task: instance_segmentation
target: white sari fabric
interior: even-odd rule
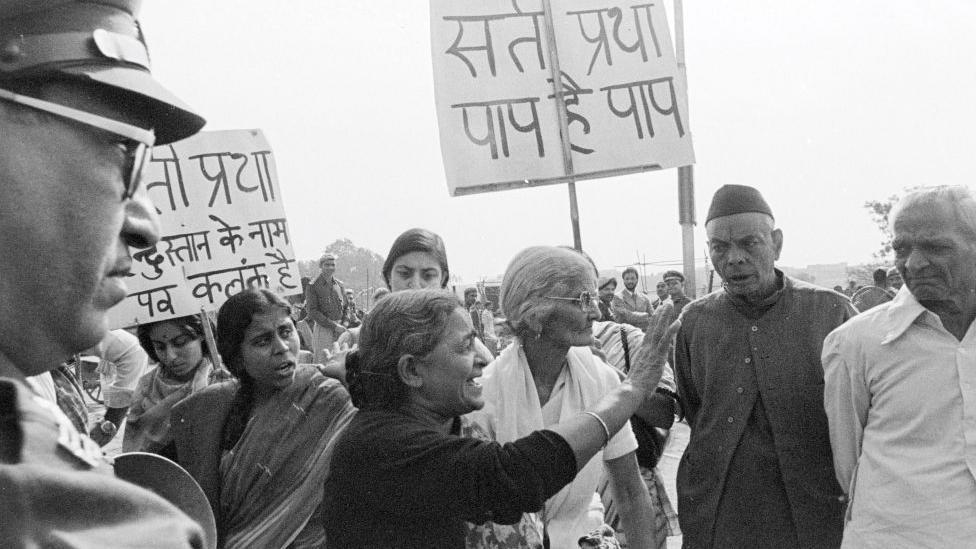
[[[540,405],[537,390],[520,340],[516,339],[486,369],[481,381],[486,405],[484,412],[472,416],[477,421],[490,422],[489,430],[494,432],[499,443],[510,442],[551,425],[573,418],[598,403],[600,399],[620,384],[620,379],[615,370],[593,354],[588,347],[572,347],[549,400],[544,407]],[[603,509],[596,491],[604,469],[600,459],[595,455],[578,474],[573,482],[548,500],[542,514],[551,547],[577,547],[577,539],[603,524]],[[602,454],[603,461],[618,458],[636,450],[637,442],[628,422],[610,441]]]

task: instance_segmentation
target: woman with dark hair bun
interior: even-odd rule
[[[216,336],[221,357],[237,379],[206,388],[180,403],[172,410],[178,461],[197,480],[211,503],[217,522],[221,548],[285,548],[320,547],[325,540],[320,521],[313,519],[322,500],[322,488],[337,433],[347,425],[354,412],[348,393],[337,381],[324,377],[314,366],[297,364],[298,339],[287,302],[265,289],[249,289],[231,297],[219,310]]]
[[[360,410],[337,442],[325,488],[322,515],[329,546],[347,548],[460,548],[465,546],[465,521],[516,523],[524,512],[538,511],[549,497],[571,481],[578,471],[619,430],[657,384],[678,322],[669,327],[662,313],[656,316],[629,378],[588,409],[571,418],[503,445],[460,435],[461,416],[484,406],[479,380],[486,361],[477,350],[469,316],[452,293],[433,290],[408,290],[394,293],[378,302],[362,326],[360,349],[350,356],[347,375],[352,396]]]
[[[123,452],[139,451],[156,453],[175,460],[175,447],[170,429],[170,416],[173,405],[209,385],[230,378],[225,370],[213,368],[212,356],[206,342],[202,322],[198,316],[186,316],[137,326],[137,335],[139,342],[150,358],[159,365],[141,377],[134,391],[123,438]]]

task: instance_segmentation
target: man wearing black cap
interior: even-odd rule
[[[127,296],[125,280],[131,265],[130,247],[147,248],[159,240],[158,217],[139,180],[151,147],[196,134],[205,122],[152,79],[148,66],[149,56],[135,16],[138,2],[122,0],[0,0],[0,405],[0,537],[4,546],[21,547],[199,547],[203,542],[200,527],[166,501],[148,491],[115,479],[97,444],[75,430],[59,410],[34,394],[24,382],[25,377],[45,373],[73,354],[96,344],[107,332],[106,311]]]
[[[792,279],[773,267],[782,249],[783,233],[775,228],[773,214],[760,193],[749,186],[727,185],[716,191],[705,224],[712,265],[725,281],[722,289],[686,305],[674,347],[678,390],[692,433],[678,472],[679,517],[685,547],[811,548],[840,546],[846,500],[834,476],[823,397],[823,372],[819,355],[825,336],[855,314],[845,298],[834,292]]]

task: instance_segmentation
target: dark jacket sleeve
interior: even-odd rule
[[[681,402],[684,414],[689,424],[693,425],[701,404],[700,396],[694,382],[692,373],[690,339],[694,321],[692,315],[685,313],[682,319],[683,324],[676,337],[674,351],[674,370],[677,389]]]
[[[457,504],[464,518],[475,522],[486,517],[503,524],[517,522],[523,512],[539,511],[546,501],[574,479],[577,471],[575,456],[569,444],[560,436],[552,431],[543,430],[502,446],[496,443],[462,439],[465,443],[455,456],[449,456],[446,465],[456,471]]]
[[[313,322],[323,326],[328,325],[327,320],[323,311],[323,304],[319,304],[319,298],[316,284],[318,281],[317,279],[310,284],[306,292],[306,311],[309,317]]]
[[[540,510],[545,501],[573,479],[576,473],[575,455],[567,442],[553,431],[538,431],[511,443],[502,444],[443,434],[433,430],[386,419],[374,422],[354,422],[336,452],[327,489],[341,495],[335,505],[336,519],[348,518],[349,504],[358,509],[415,516],[453,517],[478,523],[490,520],[501,523],[515,523],[523,513]]]

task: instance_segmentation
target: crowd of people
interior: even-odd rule
[[[294,306],[266,288],[249,288],[230,297],[217,311],[215,326],[205,314],[139,325],[135,334],[107,330],[106,312],[125,297],[132,250],[152,247],[160,238],[157,214],[140,179],[149,148],[196,134],[205,121],[153,79],[132,0],[11,0],[0,9],[0,358],[0,540],[8,547],[280,547],[659,548],[679,532],[686,548],[973,547],[976,532],[976,195],[966,186],[922,187],[904,196],[891,213],[895,266],[878,271],[874,291],[836,291],[794,279],[776,267],[784,241],[772,209],[757,188],[725,184],[712,197],[705,222],[710,260],[724,286],[696,300],[686,297],[682,272],[665,272],[652,298],[637,289],[637,269],[622,272],[622,290],[583,251],[557,246],[529,246],[509,260],[497,304],[512,341],[503,346],[483,295],[450,293],[447,249],[437,233],[412,228],[395,239],[381,271],[388,290],[365,316],[350,304],[348,289],[334,277],[337,256],[325,255],[304,296],[307,319],[296,322]],[[150,490],[117,478],[101,447],[122,429],[123,449],[170,458],[195,480],[216,525],[216,540],[206,536],[204,518]],[[101,356],[106,413],[88,427],[64,361],[83,351]],[[691,428],[677,476],[677,513],[663,488],[658,462],[676,418]]]

